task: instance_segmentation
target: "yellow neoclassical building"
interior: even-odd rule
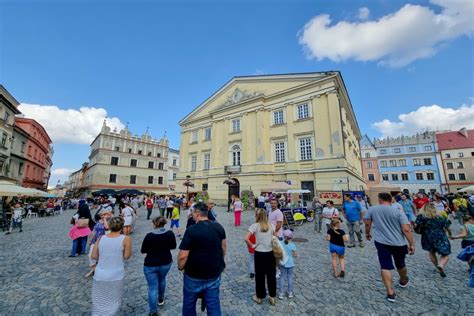
[[[296,74],[263,75],[234,77],[178,123],[181,125],[180,166],[179,181],[185,180],[188,175],[194,183],[197,190],[207,190],[211,197],[220,201],[226,201],[228,197],[228,187],[224,182],[229,176],[236,182],[233,191],[251,190],[257,195],[263,190],[276,186],[281,182],[291,183],[293,189],[309,189],[312,193],[307,198],[316,192],[326,191],[361,190],[365,186],[362,174],[359,142],[361,135],[347,91],[340,73],[336,71]]]

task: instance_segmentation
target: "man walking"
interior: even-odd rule
[[[150,220],[150,218],[152,214],[153,208],[154,203],[152,198],[150,197],[152,196],[148,196],[146,200],[145,199],[145,203],[147,210],[147,220]]]
[[[279,208],[278,207],[278,203],[276,199],[273,199],[270,201],[271,209],[269,216],[269,219],[271,223],[275,228],[276,235],[277,235],[280,240],[283,240],[283,228],[282,230],[283,223],[283,214]]]
[[[197,223],[187,229],[179,248],[178,259],[178,268],[180,271],[184,270],[183,299],[182,315],[196,315],[196,302],[198,298],[202,296],[207,308],[207,315],[221,315],[219,294],[221,274],[225,267],[225,263],[224,259],[227,247],[225,230],[219,223],[209,221],[208,216],[208,208],[204,203],[200,202],[195,205],[192,212],[193,219]]]
[[[359,242],[359,247],[364,247],[364,243],[363,243],[360,225],[362,220],[362,208],[359,202],[353,200],[351,194],[344,194],[344,201],[342,209],[343,210],[343,214],[347,221],[347,226],[349,231],[350,243],[347,248],[351,248],[355,247],[355,238],[354,234],[356,234]]]
[[[415,244],[410,224],[404,212],[391,205],[392,197],[389,193],[380,193],[378,196],[380,205],[370,207],[365,218],[365,227],[367,241],[372,239],[371,230],[374,223],[374,240],[381,268],[381,276],[387,291],[386,299],[391,302],[395,302],[396,295],[392,285],[392,276],[391,272],[394,268],[394,262],[399,276],[399,286],[403,288],[408,286],[409,280],[405,263],[405,258],[407,253],[413,255],[415,251]],[[406,240],[409,244],[407,248]]]

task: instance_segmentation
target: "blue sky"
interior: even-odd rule
[[[55,141],[54,170],[50,185],[66,178],[67,171],[78,169],[89,153],[88,141],[100,126],[104,116],[115,118],[113,123],[121,127],[128,122],[133,133],[142,134],[148,126],[153,137],[161,137],[166,131],[173,147],[179,148],[179,127],[177,122],[233,76],[243,75],[340,70],[347,86],[361,129],[372,137],[391,136],[404,132],[451,127],[474,124],[473,87],[473,36],[472,2],[439,0],[427,1],[238,1],[126,1],[42,1],[2,1],[0,7],[0,81],[22,104],[22,112],[44,124]],[[456,23],[433,24],[442,18]],[[329,15],[331,22],[325,21],[323,14]],[[412,115],[398,116],[415,111]],[[460,17],[454,13],[463,12]]]

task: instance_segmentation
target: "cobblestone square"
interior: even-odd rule
[[[378,262],[373,242],[367,242],[366,247],[346,249],[346,279],[332,278],[329,251],[323,235],[313,233],[313,223],[306,223],[295,230],[295,237],[304,238],[309,242],[297,243],[299,257],[296,261],[294,280],[294,299],[279,300],[274,308],[267,301],[260,305],[253,303],[251,297],[254,292],[254,281],[249,278],[247,271],[247,249],[243,241],[246,230],[254,220],[253,212],[244,212],[242,216],[242,227],[233,227],[233,215],[219,208],[218,221],[226,228],[228,244],[227,267],[222,276],[221,293],[221,304],[224,315],[330,315],[343,314],[348,315],[403,314],[434,315],[442,314],[457,315],[474,315],[474,290],[467,287],[467,265],[455,258],[460,249],[460,241],[451,242],[453,253],[446,271],[449,276],[444,280],[436,272],[419,242],[420,236],[416,234],[417,246],[415,255],[406,258],[411,282],[407,289],[396,289],[398,295],[396,303],[385,302],[385,290],[379,276]],[[91,303],[90,295],[92,280],[83,278],[88,269],[87,257],[68,258],[71,242],[67,235],[70,228],[69,221],[75,211],[69,210],[58,216],[24,220],[23,234],[15,230],[12,235],[0,235],[0,286],[1,290],[0,315],[86,315],[90,313]],[[122,311],[122,315],[146,315],[148,311],[146,282],[143,273],[143,256],[140,252],[141,243],[146,233],[152,229],[151,221],[146,221],[145,210],[142,210],[133,235],[133,255],[126,266],[126,283]],[[182,273],[178,271],[175,262],[168,276],[166,303],[159,311],[160,315],[177,315],[181,314],[182,294]],[[454,233],[460,226],[454,224]],[[182,225],[186,215],[182,212]],[[158,210],[154,209],[154,215],[158,214]],[[173,254],[176,260],[177,249]],[[347,230],[343,223],[342,229]]]

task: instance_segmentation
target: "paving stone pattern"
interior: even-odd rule
[[[324,315],[348,314],[352,315],[401,314],[435,315],[439,314],[460,315],[474,315],[474,290],[467,287],[467,264],[456,259],[454,254],[446,270],[448,277],[444,280],[436,272],[419,243],[420,236],[416,234],[417,246],[416,255],[408,257],[407,262],[411,282],[408,288],[396,290],[398,295],[396,303],[386,302],[384,288],[379,275],[379,267],[373,242],[368,242],[365,248],[346,249],[346,279],[336,279],[331,276],[330,257],[324,235],[313,233],[313,223],[306,223],[295,230],[295,237],[305,238],[309,242],[297,243],[299,256],[296,260],[294,279],[294,299],[277,300],[275,308],[266,301],[261,305],[254,304],[251,299],[255,286],[247,272],[247,249],[243,241],[247,229],[253,221],[253,212],[244,212],[242,216],[242,227],[233,227],[233,216],[220,208],[217,219],[226,227],[228,239],[227,267],[222,276],[221,293],[221,304],[224,315]],[[75,211],[69,210],[59,216],[25,220],[22,234],[15,230],[12,235],[0,235],[0,315],[89,315],[91,307],[91,281],[82,277],[88,270],[86,255],[68,259],[71,243],[67,235],[70,228],[69,221]],[[142,210],[133,235],[133,256],[126,265],[126,284],[121,315],[146,315],[148,311],[146,282],[143,273],[143,256],[140,252],[141,243],[146,233],[152,229],[151,222],[145,219],[146,210]],[[161,315],[180,315],[182,303],[182,274],[173,263],[168,279],[166,303],[159,311]],[[453,254],[459,253],[460,241],[452,242]],[[186,215],[182,212],[182,224]],[[174,259],[178,251],[173,251]],[[155,208],[154,215],[159,212]],[[455,231],[460,228],[456,224]]]

